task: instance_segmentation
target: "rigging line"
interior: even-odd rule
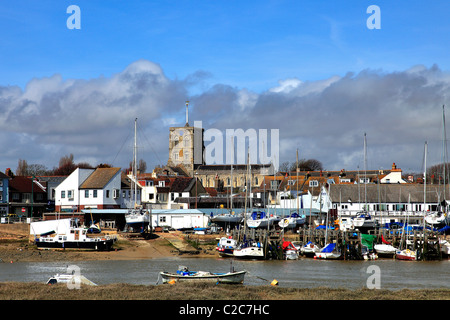
[[[153,147],[151,143],[148,139],[143,130],[142,131],[139,124],[137,125],[138,129],[138,130],[143,136],[149,145],[151,149],[155,155],[160,164],[162,165],[163,163],[160,158],[159,158],[157,153],[155,149]]]
[[[113,165],[118,156],[122,150],[126,142],[127,142],[130,135],[130,132],[127,137],[123,143],[121,147],[114,158],[111,164],[112,165]]]

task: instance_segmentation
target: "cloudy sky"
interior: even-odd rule
[[[47,0],[33,1],[0,1],[0,146],[0,172],[10,167],[14,172],[20,158],[31,164],[42,164],[50,169],[57,166],[61,156],[73,154],[75,162],[108,163],[122,167],[128,166],[132,153],[134,119],[138,118],[139,157],[146,161],[149,169],[167,162],[169,127],[185,124],[185,101],[190,100],[190,120],[202,120],[204,129],[279,129],[279,162],[295,161],[297,148],[301,158],[320,160],[327,170],[364,168],[364,133],[367,133],[367,164],[369,169],[390,168],[393,162],[405,171],[422,172],[425,145],[428,141],[427,165],[434,165],[442,160],[443,141],[442,106],[449,107],[450,67],[450,4],[449,0],[421,1],[373,1],[357,0],[335,1],[281,1],[199,1]],[[368,6],[376,4],[381,11],[378,20],[373,11],[367,12]],[[367,20],[380,23],[381,29],[368,29]],[[66,9],[75,4],[80,10],[79,21],[75,12]],[[78,21],[81,29],[70,29]]]

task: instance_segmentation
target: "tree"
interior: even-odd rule
[[[137,164],[137,168],[138,172],[143,173],[145,173],[147,168],[147,166],[146,162],[142,159],[141,158]],[[134,161],[130,161],[128,169],[128,172],[132,172],[133,170]]]
[[[25,176],[27,175],[28,165],[26,160],[20,159],[18,161],[18,166],[16,170],[16,175],[19,176]]]
[[[53,172],[54,175],[63,175],[61,176],[69,175],[78,167],[74,164],[73,159],[74,158],[73,154],[72,154],[61,157],[59,161],[59,167],[54,169]]]
[[[300,171],[318,171],[323,170],[323,166],[321,162],[320,161],[315,159],[311,159],[305,160],[306,159],[302,159],[298,161],[298,167]],[[296,171],[297,167],[297,161],[293,162],[290,168],[290,171]]]

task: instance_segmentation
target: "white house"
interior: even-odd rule
[[[89,208],[96,209],[114,209],[130,207],[134,201],[134,192],[128,187],[122,189],[121,168],[108,168],[86,169],[78,168],[71,174],[59,185],[55,188],[55,203],[56,211],[78,211]],[[137,203],[140,204],[140,192],[138,192]]]
[[[395,163],[393,163],[392,167],[391,172],[382,178],[381,177],[380,181],[382,184],[389,183],[407,183],[402,177],[402,170],[399,168],[397,168]]]

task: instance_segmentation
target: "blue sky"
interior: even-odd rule
[[[413,86],[425,77],[427,84],[418,87],[425,91],[436,80],[441,86],[427,98],[416,97],[412,100],[399,100],[395,105],[417,104],[423,113],[429,113],[428,108],[436,108],[436,119],[419,123],[425,128],[439,127],[440,109],[447,102],[450,41],[450,1],[319,1],[92,1],[1,1],[0,6],[0,94],[0,108],[10,113],[29,101],[35,102],[34,117],[36,127],[47,126],[44,115],[48,115],[49,103],[44,92],[64,94],[71,90],[107,83],[107,87],[130,66],[160,74],[171,87],[165,89],[168,95],[143,101],[138,113],[130,116],[144,118],[143,124],[161,132],[159,145],[152,146],[166,160],[168,125],[184,117],[184,100],[191,99],[194,116],[221,130],[233,123],[238,127],[245,124],[232,117],[233,112],[211,114],[212,102],[219,104],[225,101],[244,110],[244,99],[253,111],[245,116],[257,117],[262,128],[280,128],[281,157],[286,161],[295,161],[295,149],[299,147],[305,158],[319,158],[327,168],[353,167],[358,166],[365,124],[346,136],[345,141],[353,141],[349,149],[330,150],[327,155],[311,146],[319,143],[330,147],[330,135],[314,143],[310,134],[316,127],[294,131],[284,129],[279,122],[270,122],[261,110],[277,112],[281,110],[314,112],[314,108],[328,101],[347,101],[337,109],[321,109],[314,118],[323,120],[323,126],[329,126],[327,121],[342,122],[336,115],[352,108],[351,101],[374,100],[375,95],[384,95],[383,91],[351,99],[329,98],[330,90],[325,96],[323,82],[332,83],[335,90],[348,77],[353,77],[349,89],[355,95],[357,90],[370,90],[367,80],[378,77],[377,88],[389,91],[388,81],[403,81],[399,75],[411,76],[410,69],[421,65],[421,74],[409,82],[401,82],[399,92],[418,92],[405,84]],[[25,158],[30,163],[44,163],[51,168],[60,154],[73,153],[78,161],[105,162],[100,152],[94,156],[95,147],[87,148],[80,140],[71,146],[71,140],[62,139],[61,129],[49,127],[44,136],[31,130],[23,132],[11,125],[4,132],[0,142],[13,139],[22,143],[0,161],[0,170],[9,167],[15,169],[18,158]],[[388,167],[406,154],[404,161],[411,170],[420,169],[420,160],[412,162],[411,155],[423,149],[423,141],[427,139],[438,143],[440,132],[420,135],[414,144],[406,138],[390,149],[394,154],[387,161],[376,157],[380,150],[374,147],[381,139],[380,132],[368,133],[368,137],[377,140],[373,145],[372,167]],[[70,15],[66,11],[71,4],[79,6],[81,13],[81,30],[69,30],[65,24]],[[366,11],[371,4],[381,8],[381,30],[369,30],[365,24],[370,15]],[[295,89],[315,88],[314,97],[304,98],[303,92],[294,96],[282,86],[293,81]],[[278,91],[276,108],[264,109],[265,97]],[[78,101],[72,106],[102,104],[90,95],[84,100]],[[146,113],[145,104],[157,105],[151,119],[139,113]],[[352,121],[352,126],[373,116],[364,111]],[[126,125],[116,119],[107,124],[125,130]],[[69,100],[61,100],[68,109],[74,98],[84,95],[79,91]],[[85,140],[89,145],[96,133],[89,137],[87,128]],[[398,92],[385,95],[391,99],[399,96]],[[381,123],[386,117],[385,113],[375,120]],[[16,117],[17,125],[29,123]],[[385,152],[389,143],[379,143]],[[343,157],[330,156],[341,152],[346,153]],[[34,147],[30,148],[25,141],[33,141]],[[55,134],[61,135],[61,139],[55,142]],[[74,114],[73,125],[79,122]],[[400,132],[407,136],[412,136],[410,132]],[[227,118],[219,121],[218,114]],[[170,93],[174,87],[177,95]],[[110,151],[114,156],[117,150]]]
[[[137,59],[147,59],[161,65],[169,78],[181,78],[200,70],[210,73],[208,82],[228,84],[260,91],[272,87],[280,79],[295,77],[304,80],[317,80],[333,75],[343,75],[348,72],[356,72],[368,68],[388,71],[403,70],[417,64],[431,65],[437,63],[441,68],[448,69],[449,31],[448,14],[450,10],[450,3],[446,1],[239,1],[80,1],[7,1],[0,4],[1,56],[0,64],[1,70],[0,83],[4,85],[19,85],[23,87],[32,77],[43,77],[58,73],[64,78],[86,79],[110,75],[118,72]],[[365,11],[370,4],[377,4],[381,10],[381,30],[367,30],[366,21],[370,15]],[[81,30],[67,30],[66,22],[70,15],[65,12],[70,4],[77,4],[81,10]]]

